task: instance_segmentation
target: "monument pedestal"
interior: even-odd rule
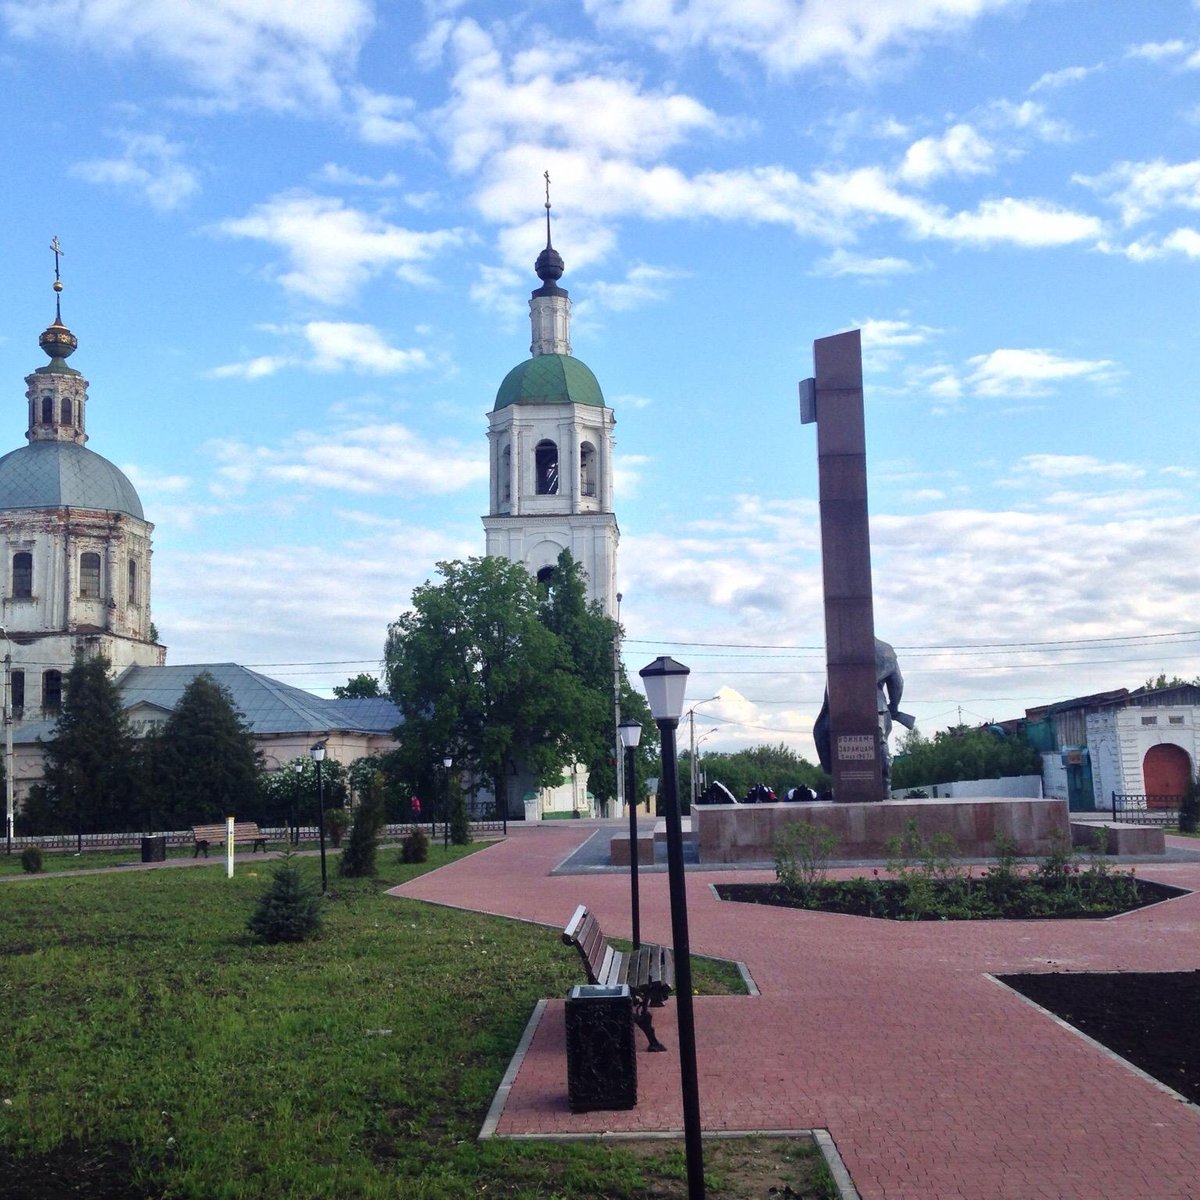
[[[963,858],[994,858],[996,835],[1009,837],[1021,856],[1037,857],[1046,855],[1058,840],[1069,846],[1072,840],[1066,800],[1005,797],[938,800],[894,800],[860,803],[792,803],[696,806],[692,814],[701,864],[772,862],[775,836],[789,823],[810,822],[830,829],[838,840],[829,857],[834,860],[887,860],[889,839],[903,836],[909,821],[915,819],[920,838],[927,841],[939,833],[949,834]]]

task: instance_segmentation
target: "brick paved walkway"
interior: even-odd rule
[[[1200,1199],[1200,1109],[1181,1101],[989,978],[990,973],[1049,970],[1200,970],[1200,892],[1106,921],[903,924],[719,902],[709,886],[716,881],[769,879],[770,873],[688,870],[687,885],[692,952],[745,961],[762,994],[757,997],[697,997],[695,1004],[702,1120],[708,1130],[828,1128],[864,1200],[1191,1200]],[[577,903],[588,903],[612,935],[630,935],[628,878],[624,875],[549,876],[592,830],[539,826],[515,829],[509,840],[402,886],[396,894],[562,927]],[[632,1111],[572,1114],[567,1107],[562,1000],[549,1002],[500,1118],[499,1134],[677,1130],[682,1126],[673,1003],[655,1013],[656,1030],[673,1052],[651,1056],[639,1047],[639,1104]],[[667,878],[662,873],[641,876],[642,932],[645,940],[670,941]],[[1138,865],[1144,877],[1200,889],[1199,863]]]

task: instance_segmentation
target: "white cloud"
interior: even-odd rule
[[[227,219],[219,224],[216,230],[229,236],[257,239],[276,245],[285,252],[290,266],[278,275],[278,282],[287,290],[331,304],[345,303],[370,280],[389,270],[397,277],[419,283],[427,280],[423,266],[445,249],[462,243],[464,235],[458,230],[413,231],[393,224],[383,218],[345,205],[341,200],[299,192],[282,194],[256,207],[244,217]]]
[[[369,0],[307,0],[301,4],[278,3],[273,0],[153,0],[7,0],[2,11],[14,36],[42,41],[51,29],[56,43],[94,48],[123,59],[149,57],[176,65],[191,84],[224,106],[259,105],[279,111],[301,111],[313,105],[327,110],[341,103],[340,77],[353,66],[358,51],[374,22]]]
[[[814,267],[814,274],[833,276],[857,276],[865,278],[881,278],[898,274],[910,273],[916,269],[912,263],[905,259],[894,256],[871,257],[857,254],[838,248],[833,253],[817,262]]]
[[[1103,69],[1102,63],[1088,67],[1082,66],[1072,66],[1045,73],[1041,76],[1030,86],[1029,91],[1034,92],[1057,89],[1080,82],[1090,75]]]
[[[338,186],[350,186],[368,189],[395,189],[402,183],[400,176],[390,171],[378,177],[366,175],[332,162],[326,162],[314,177],[318,182]]]
[[[344,371],[371,374],[396,374],[430,367],[433,363],[423,349],[404,349],[393,347],[376,327],[367,324],[347,322],[312,321],[297,327],[272,327],[267,330],[275,340],[301,336],[308,345],[304,352],[257,356],[251,359],[214,368],[208,374],[211,379],[236,378],[252,380],[267,377],[287,368],[299,368],[322,372]]]
[[[1168,208],[1200,209],[1200,159],[1179,163],[1169,163],[1160,159],[1146,162],[1120,162],[1108,171],[1096,176],[1074,175],[1073,181],[1090,188],[1120,209],[1123,222],[1128,226],[1147,219]]]
[[[628,311],[665,297],[668,283],[683,277],[682,272],[644,264],[636,264],[628,270],[625,280],[619,282],[593,281],[588,284],[588,303],[594,301],[599,306],[615,311]],[[584,306],[580,304],[579,309],[586,313]]]
[[[71,166],[71,174],[92,183],[107,185],[134,192],[156,209],[166,211],[177,208],[190,198],[199,188],[198,174],[181,160],[182,147],[158,134],[120,131],[113,135],[122,145],[122,152],[118,157],[84,160]]]
[[[508,70],[493,40],[472,20],[457,23],[449,38],[456,59],[452,99],[437,116],[437,125],[450,144],[452,166],[462,173],[476,172],[503,151],[526,142],[538,147],[546,161],[553,148],[568,150],[585,146],[591,154],[634,160],[655,158],[692,135],[719,132],[723,126],[714,113],[692,97],[676,92],[643,93],[635,82],[613,75],[583,71],[575,47],[547,40],[536,55],[517,56]],[[501,179],[491,181],[486,208],[493,217],[509,220],[529,212],[528,184],[518,189]]]
[[[790,73],[835,60],[854,72],[866,72],[883,53],[959,31],[987,13],[1009,6],[1011,0],[840,0],[836,5],[820,0],[774,0],[764,3],[729,4],[721,0],[682,0],[672,3],[638,0],[585,0],[585,8],[601,25],[643,35],[664,51],[675,52],[682,46],[704,46],[720,54],[736,53],[757,59],[773,72]]]
[[[1052,384],[1070,380],[1083,380],[1095,383],[1109,382],[1116,373],[1115,365],[1110,360],[1088,360],[1067,358],[1045,349],[999,349],[968,359],[972,372],[967,381],[977,396],[1026,396],[1047,394]]]
[[[925,137],[911,144],[897,173],[900,179],[918,186],[923,186],[944,175],[972,175],[988,173],[992,168],[995,152],[992,146],[969,124],[959,122],[937,137]]]
[[[907,321],[890,319],[869,319],[859,322],[863,351],[875,351],[914,346],[924,344],[930,336],[940,331],[931,327],[914,325]]]
[[[412,117],[415,106],[410,99],[372,92],[360,86],[354,86],[347,91],[351,109],[349,119],[363,142],[374,145],[396,145],[420,140],[422,136]]]
[[[441,495],[477,487],[489,475],[485,451],[467,450],[446,438],[432,443],[401,424],[380,423],[326,433],[299,433],[281,447],[253,446],[236,439],[215,440],[206,446],[219,462],[214,490],[223,495],[238,495],[248,488],[274,484],[333,490],[354,494],[414,494]]]
[[[1169,58],[1179,57],[1189,51],[1189,45],[1178,38],[1162,42],[1147,42],[1130,48],[1127,52],[1127,56],[1146,59],[1150,61],[1158,61]]]
[[[1040,453],[1027,455],[1018,460],[1014,468],[1017,472],[1031,474],[1055,480],[1066,478],[1099,477],[1122,480],[1133,480],[1142,478],[1146,473],[1144,468],[1132,463],[1108,462],[1091,455],[1072,455]]]

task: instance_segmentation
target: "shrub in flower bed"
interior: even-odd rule
[[[912,819],[903,836],[892,841],[885,876],[878,871],[847,880],[829,880],[824,874],[831,848],[822,843],[821,854],[813,855],[809,843],[786,829],[776,843],[776,884],[719,884],[716,889],[723,899],[901,920],[966,920],[1103,917],[1135,909],[1184,893],[1177,889],[1138,879],[1133,869],[1118,870],[1104,857],[1100,833],[1094,852],[1082,861],[1065,842],[1058,844],[1039,862],[1031,866],[1017,856],[1013,842],[998,837],[996,862],[977,874],[958,857],[954,840],[943,834],[924,841]]]

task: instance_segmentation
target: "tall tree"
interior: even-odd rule
[[[519,762],[547,786],[559,783],[563,768],[578,758],[580,712],[588,707],[565,645],[541,620],[539,590],[524,567],[495,556],[437,564],[443,582],[424,584],[413,592],[412,608],[389,626],[385,656],[385,670],[389,691],[405,718],[397,734],[414,784],[424,779],[432,796],[443,754],[452,756],[456,767],[491,782],[498,805],[508,805],[508,777]]]
[[[541,609],[542,620],[566,645],[570,670],[577,681],[580,707],[574,727],[572,748],[575,760],[587,766],[590,792],[602,803],[615,796],[615,753],[613,649],[618,628],[615,621],[605,616],[598,602],[586,600],[586,578],[582,567],[565,548],[547,582]],[[622,714],[640,719],[632,695],[622,695]],[[630,692],[622,673],[623,692]]]
[[[361,673],[348,679],[347,684],[334,686],[333,691],[334,697],[342,699],[353,698],[375,698],[383,696],[378,679],[373,675],[366,673]]]
[[[163,805],[176,827],[248,813],[255,805],[260,759],[250,730],[229,693],[206,671],[194,677],[163,727],[162,742],[163,767],[167,790]]]
[[[51,739],[45,743],[44,785],[26,813],[26,825],[40,832],[86,833],[131,830],[142,825],[132,763],[132,740],[116,684],[109,674],[110,664],[106,659],[77,657],[67,677],[62,708]]]

